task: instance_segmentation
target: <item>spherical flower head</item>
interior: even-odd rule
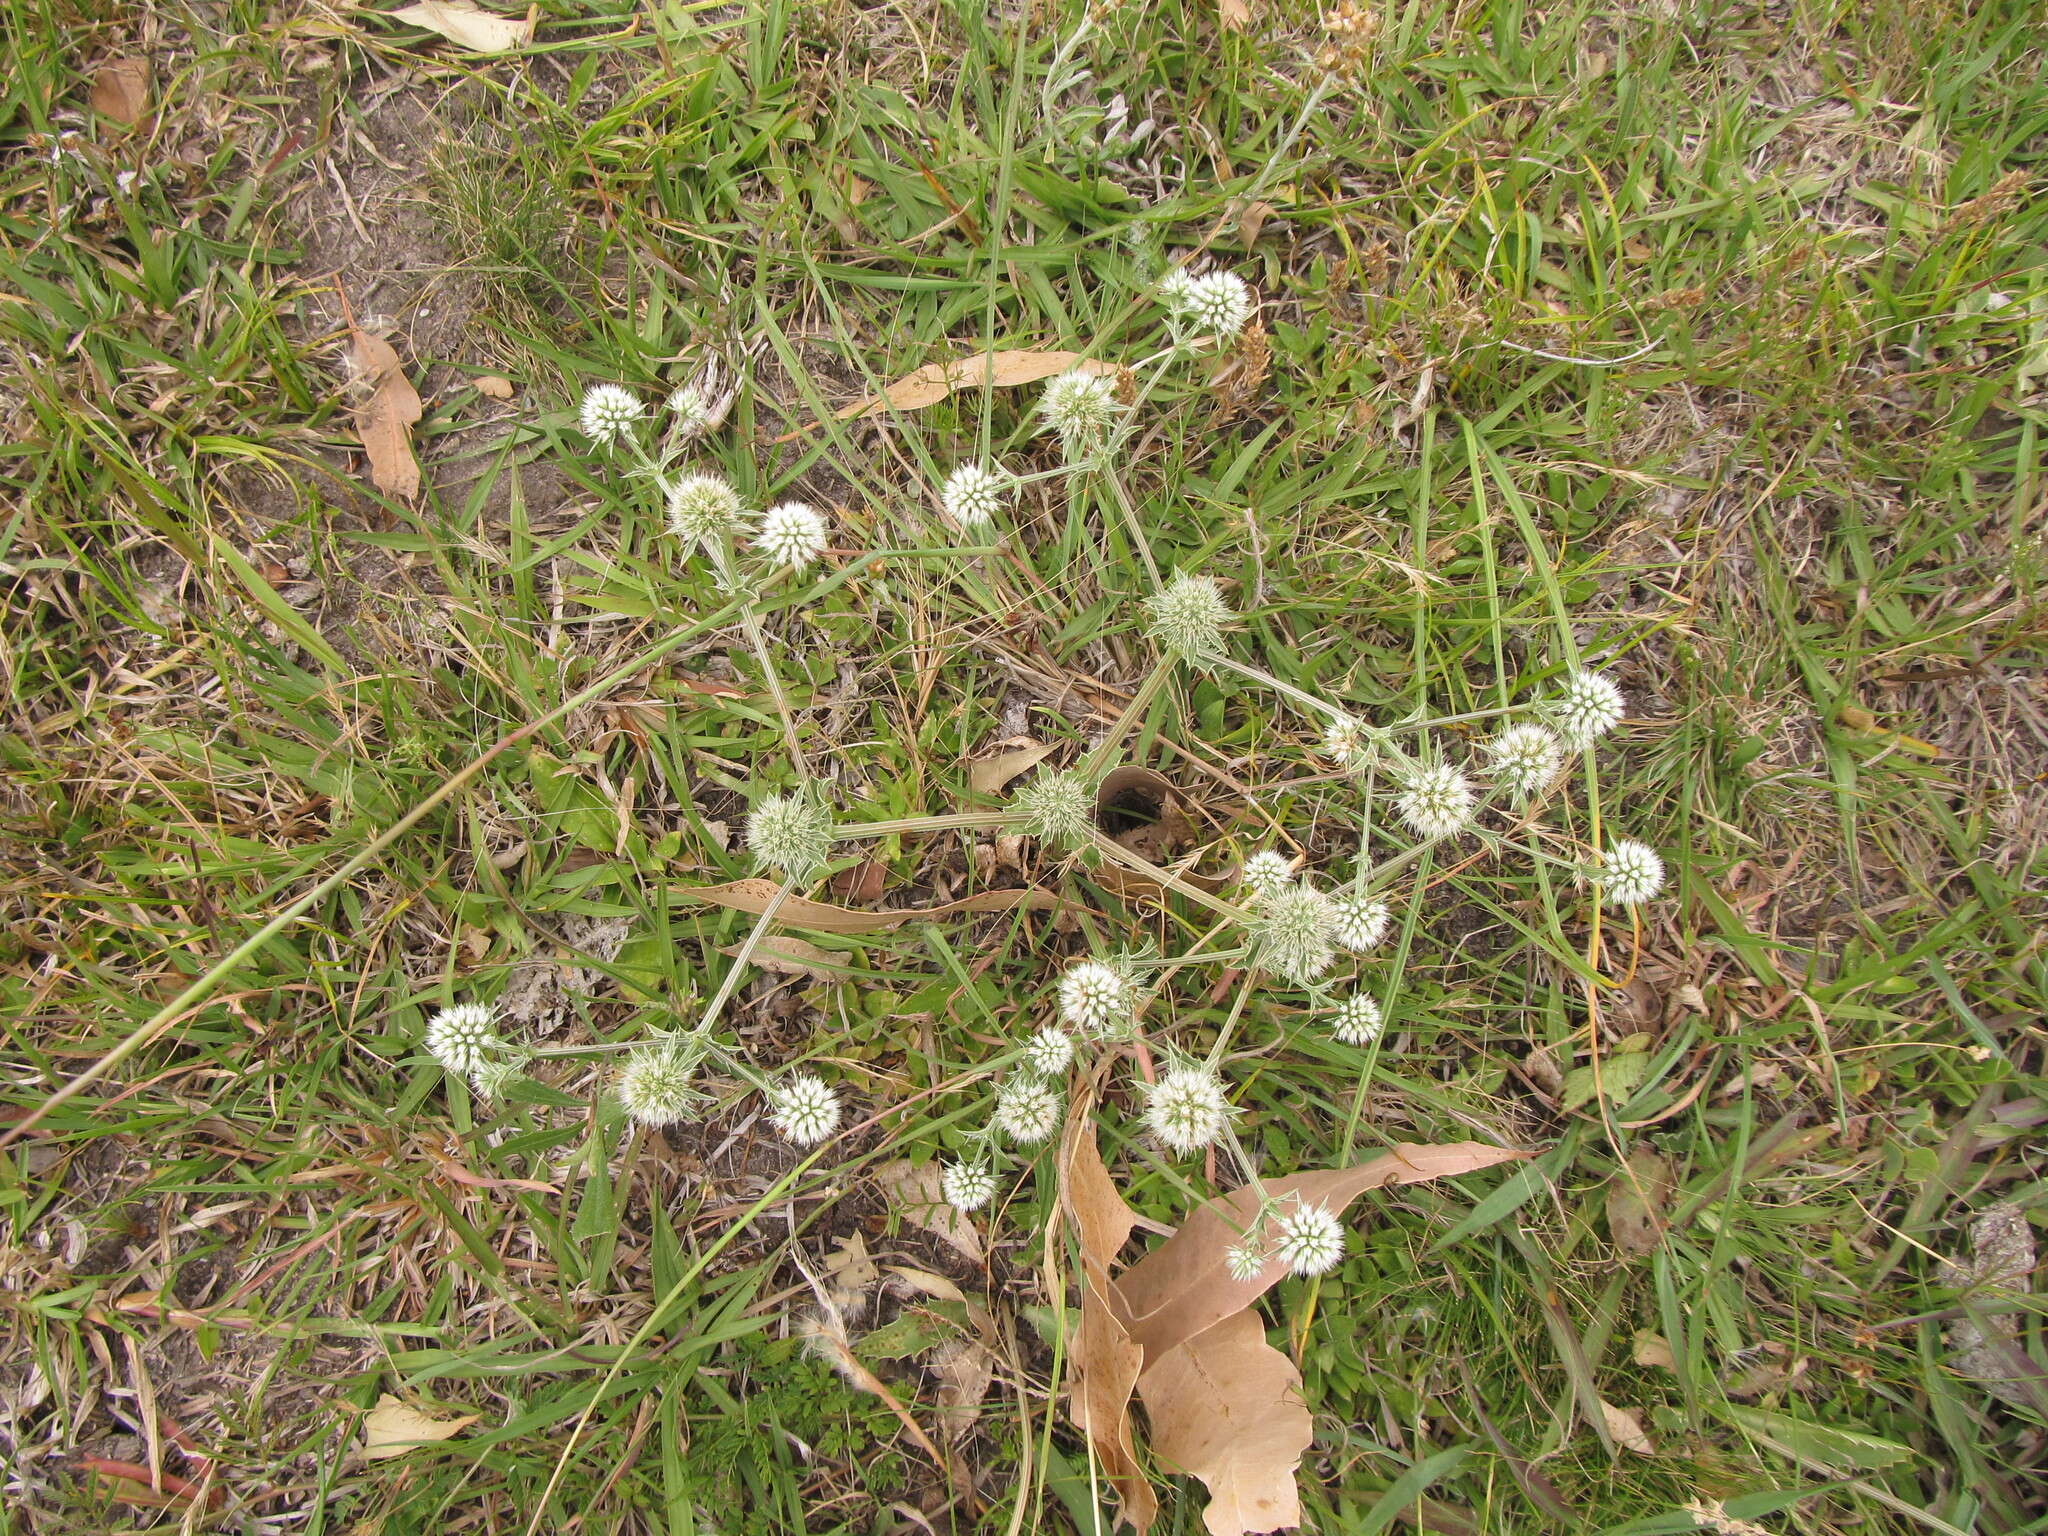
[[[834,1091],[817,1076],[807,1072],[797,1072],[769,1091],[767,1101],[771,1122],[784,1139],[801,1148],[816,1145],[837,1130],[841,1119],[841,1107]]]
[[[1554,732],[1542,725],[1525,723],[1510,726],[1494,737],[1485,747],[1489,770],[1496,783],[1513,795],[1525,799],[1537,793],[1553,779],[1563,761],[1563,744]]]
[[[1085,1035],[1106,1039],[1121,1038],[1130,1032],[1136,1009],[1136,989],[1130,979],[1115,966],[1097,960],[1081,960],[1067,967],[1056,988],[1061,1017]]]
[[[763,516],[752,543],[754,548],[772,562],[798,568],[808,564],[824,553],[828,543],[828,527],[825,517],[804,503],[790,502],[771,507]]]
[[[586,390],[579,410],[579,423],[584,434],[598,444],[607,444],[628,434],[644,415],[644,406],[637,396],[617,384],[598,384]]]
[[[1026,1074],[1008,1078],[998,1091],[993,1116],[997,1128],[1016,1142],[1027,1145],[1039,1143],[1050,1137],[1059,1125],[1064,1109],[1061,1091],[1051,1080]]]
[[[1292,860],[1276,850],[1262,849],[1248,856],[1244,861],[1241,872],[1244,883],[1250,887],[1255,899],[1263,899],[1293,882],[1294,869]]]
[[[969,1212],[985,1206],[995,1195],[997,1188],[996,1175],[984,1164],[976,1161],[960,1160],[948,1164],[941,1174],[941,1193],[949,1205],[962,1212]]]
[[[703,430],[709,425],[711,413],[710,404],[700,389],[691,383],[675,388],[666,399],[666,406],[675,419],[676,429],[685,434],[692,434]]]
[[[1185,317],[1190,327],[1199,332],[1227,338],[1236,337],[1244,330],[1255,308],[1254,297],[1245,282],[1233,273],[1218,271],[1193,279],[1186,290]]]
[[[1156,287],[1156,296],[1162,307],[1176,320],[1185,320],[1193,308],[1197,279],[1185,267],[1174,267],[1162,278]]]
[[[1038,773],[1016,791],[1011,805],[1020,813],[1029,832],[1054,845],[1073,847],[1090,842],[1094,825],[1095,797],[1092,788],[1078,771]]]
[[[1101,441],[1123,412],[1123,406],[1117,401],[1112,377],[1075,368],[1049,380],[1038,404],[1047,430],[1058,432],[1064,449],[1070,456]]]
[[[1249,1236],[1226,1250],[1226,1266],[1231,1279],[1239,1283],[1248,1283],[1260,1274],[1267,1262],[1262,1246],[1255,1236]]]
[[[1144,1124],[1167,1149],[1180,1156],[1189,1156],[1215,1143],[1224,1133],[1236,1112],[1229,1103],[1221,1077],[1204,1066],[1170,1068],[1145,1090]]]
[[[946,516],[962,529],[981,530],[990,527],[998,513],[1002,511],[1012,483],[1011,477],[978,464],[964,464],[957,468],[944,483],[940,492],[940,505]]]
[[[1377,1002],[1370,996],[1360,993],[1344,998],[1331,1013],[1332,1035],[1343,1044],[1362,1047],[1371,1043],[1380,1033],[1383,1023],[1382,1012]]]
[[[1050,1025],[1040,1029],[1025,1046],[1022,1063],[1025,1070],[1047,1078],[1056,1078],[1065,1074],[1074,1059],[1075,1043],[1072,1036],[1058,1027]]]
[[[1597,883],[1607,904],[1622,907],[1638,905],[1651,899],[1663,888],[1665,877],[1664,862],[1655,850],[1643,842],[1622,838],[1611,843],[1588,873],[1588,878]]]
[[[1290,884],[1259,900],[1248,926],[1253,948],[1254,964],[1302,985],[1311,982],[1326,972],[1335,958],[1332,940],[1336,919],[1334,905],[1328,896],[1304,884]]]
[[[1340,948],[1355,952],[1363,952],[1377,945],[1385,935],[1390,924],[1390,908],[1384,900],[1352,894],[1331,898],[1335,918],[1330,937]]]
[[[1322,755],[1348,771],[1356,771],[1369,765],[1373,759],[1373,734],[1365,723],[1348,714],[1340,714],[1333,717],[1325,727],[1319,749]]]
[[[743,521],[745,507],[738,493],[722,476],[694,473],[681,477],[669,487],[665,500],[670,531],[685,539],[708,542],[722,536]]]
[[[1235,616],[1213,578],[1179,574],[1146,601],[1148,632],[1163,648],[1185,659],[1197,660],[1218,654],[1223,650],[1225,628]]]
[[[494,1100],[502,1099],[512,1086],[524,1079],[527,1057],[523,1052],[513,1056],[483,1061],[469,1073],[470,1086],[479,1097]]]
[[[1475,797],[1468,781],[1459,770],[1447,763],[1423,764],[1406,778],[1395,802],[1400,816],[1419,837],[1438,838],[1454,835],[1471,822],[1475,808]]]
[[[703,1053],[670,1042],[639,1046],[629,1053],[616,1074],[614,1087],[622,1107],[633,1120],[648,1127],[661,1127],[689,1118],[705,1103],[705,1096],[696,1087],[696,1070]]]
[[[1561,692],[1552,705],[1551,712],[1559,733],[1567,745],[1575,749],[1584,749],[1619,723],[1625,712],[1625,698],[1619,687],[1602,674],[1590,671],[1574,671],[1565,679]]]
[[[1277,1216],[1273,1222],[1273,1257],[1285,1262],[1293,1273],[1306,1277],[1326,1273],[1341,1261],[1345,1247],[1345,1231],[1336,1215],[1326,1207],[1319,1204],[1300,1203]]]
[[[440,1010],[430,1020],[424,1033],[423,1043],[427,1051],[449,1073],[466,1076],[485,1064],[493,1051],[505,1044],[494,1033],[494,1013],[486,1004],[462,1003]]]
[[[833,845],[833,822],[829,808],[812,795],[800,791],[768,795],[754,807],[746,822],[746,839],[758,869],[779,869],[792,881],[801,884],[812,878],[830,858]]]

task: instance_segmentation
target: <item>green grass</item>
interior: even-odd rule
[[[549,9],[530,62],[467,66],[371,13],[167,6],[147,47],[90,9],[15,0],[0,98],[0,549],[9,708],[0,728],[0,1114],[15,1126],[237,945],[498,742],[680,630],[680,648],[506,752],[137,1051],[8,1146],[0,1188],[0,1417],[13,1522],[30,1531],[166,1530],[208,1514],[115,1501],[84,1460],[146,1461],[149,1403],[213,1457],[223,1526],[290,1514],[299,1530],[830,1530],[1107,1528],[1054,1390],[1067,1266],[1047,1270],[1050,1157],[998,1204],[986,1273],[897,1219],[863,1170],[960,1146],[989,1094],[983,1064],[1044,1014],[1055,965],[1092,938],[1183,951],[1209,926],[1199,909],[1131,903],[1027,850],[1031,873],[1089,907],[1076,932],[1039,914],[957,919],[814,942],[844,971],[741,990],[731,1027],[763,1066],[807,1058],[873,1123],[800,1163],[734,1103],[673,1141],[624,1136],[579,1070],[493,1109],[420,1053],[423,1019],[453,996],[537,995],[563,1040],[632,1040],[711,994],[750,924],[687,893],[744,874],[743,790],[795,782],[761,676],[712,582],[573,430],[585,382],[738,381],[731,415],[698,456],[749,494],[829,507],[839,548],[909,552],[769,602],[781,676],[852,820],[941,815],[971,805],[967,761],[1022,728],[1076,760],[1152,660],[1134,614],[1149,582],[1111,501],[1032,490],[1001,556],[928,556],[931,488],[969,454],[1039,463],[1028,392],[977,392],[879,423],[832,423],[834,408],[921,364],[989,343],[1144,356],[1160,254],[1203,246],[1261,292],[1271,365],[1239,394],[1171,373],[1125,470],[1155,560],[1233,581],[1246,660],[1372,716],[1485,709],[1539,692],[1576,653],[1606,658],[1635,701],[1623,742],[1598,759],[1598,817],[1665,850],[1676,888],[1589,960],[1584,899],[1540,864],[1436,857],[1366,985],[1400,988],[1384,1046],[1364,1060],[1255,996],[1232,1067],[1250,1142],[1276,1171],[1469,1134],[1536,1149],[1529,1168],[1371,1197],[1344,1266],[1269,1303],[1317,1421],[1303,1498],[1319,1531],[1686,1531],[1701,1500],[1774,1531],[2039,1532],[2043,1393],[1972,1380],[1944,1337],[1966,1299],[1942,1268],[1994,1202],[2041,1214],[2043,775],[2040,325],[2045,31],[2028,6],[1562,7],[1406,5],[1381,12],[1368,68],[1315,102],[1317,17],[1298,5],[1227,34],[1209,6],[1123,6],[1065,57],[1080,12],[802,6]],[[1268,692],[1184,675],[1146,713],[1130,748],[1196,802],[1207,869],[1274,841],[1348,874],[1356,796],[1306,767],[1313,726]],[[869,1362],[936,1435],[933,1337],[998,1340],[997,1379],[946,1470],[796,1341],[823,1265],[853,1231],[892,1262],[955,1280],[966,1302],[884,1290],[855,1334],[927,1318],[924,1348]],[[367,492],[340,383],[336,287],[392,315],[423,395],[431,493],[412,508]],[[386,1463],[347,1458],[353,1415],[385,1393],[482,1418],[463,1438]],[[957,895],[989,880],[962,837],[881,839],[890,905]],[[1139,1148],[1117,1070],[1103,1148],[1146,1216],[1177,1222],[1187,1174]],[[1644,1148],[1672,1166],[1671,1231],[1647,1255],[1616,1245],[1606,1212]],[[83,112],[91,69],[131,50],[155,58],[158,111],[130,134]],[[335,179],[379,189],[365,228],[418,227],[431,283],[355,246]],[[1602,1060],[1643,1069],[1625,1098],[1562,1109],[1593,1007]],[[1204,1043],[1228,1014],[1206,973],[1174,999],[1173,1032]],[[1126,158],[1105,154],[1100,113],[1117,92],[1158,130]],[[1656,1452],[1617,1449],[1599,1403],[1635,1411]],[[1198,1531],[1201,1498],[1171,1483],[1160,1528]],[[466,387],[487,372],[519,385],[502,408]],[[2022,1300],[2018,1346],[2041,1361],[2040,1316]]]

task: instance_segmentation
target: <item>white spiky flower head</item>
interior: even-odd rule
[[[1406,777],[1394,803],[1403,820],[1422,838],[1442,838],[1461,831],[1471,822],[1475,809],[1475,796],[1465,775],[1447,762],[1423,763]]]
[[[1659,854],[1648,845],[1638,840],[1622,838],[1610,843],[1586,876],[1600,886],[1604,901],[1611,906],[1634,906],[1650,900],[1664,887],[1665,867]]]
[[[1039,1143],[1050,1137],[1059,1124],[1064,1107],[1060,1090],[1051,1080],[1028,1074],[1009,1077],[998,1090],[993,1115],[997,1128],[1016,1142],[1027,1145]]]
[[[1248,924],[1254,964],[1302,985],[1313,981],[1327,971],[1334,960],[1333,933],[1337,918],[1330,897],[1303,883],[1288,884],[1260,899]]]
[[[428,1021],[423,1038],[424,1049],[447,1071],[460,1077],[472,1074],[489,1061],[491,1053],[504,1045],[494,1031],[495,1016],[491,1007],[478,1003],[460,1003],[440,1010]]]
[[[630,391],[616,384],[597,384],[587,389],[582,399],[579,412],[579,423],[585,435],[600,444],[607,444],[628,434],[645,414],[643,403]]]
[[[1219,654],[1223,650],[1225,630],[1235,616],[1214,579],[1181,573],[1145,601],[1149,634],[1165,649],[1187,660],[1199,660]]]
[[[1284,854],[1272,849],[1261,849],[1248,856],[1243,863],[1241,873],[1243,881],[1251,888],[1255,899],[1261,899],[1292,883],[1294,876],[1294,862]]]
[[[1121,1038],[1130,1032],[1134,1019],[1138,992],[1126,972],[1103,961],[1090,959],[1075,962],[1064,971],[1056,988],[1061,1017],[1085,1035],[1103,1039]]]
[[[1246,283],[1233,272],[1217,271],[1193,279],[1186,290],[1185,319],[1190,327],[1199,332],[1227,338],[1236,337],[1244,330],[1256,307],[1252,292]]]
[[[481,1097],[494,1100],[502,1099],[513,1085],[524,1079],[528,1057],[524,1051],[511,1056],[483,1061],[469,1073],[470,1086]]]
[[[996,1175],[982,1162],[962,1159],[949,1163],[941,1173],[941,1193],[949,1205],[962,1212],[970,1212],[987,1205],[997,1191]]]
[[[1485,747],[1489,770],[1495,782],[1515,796],[1525,799],[1537,793],[1553,779],[1563,761],[1563,744],[1552,730],[1539,724],[1522,723],[1509,726],[1491,739]]]
[[[1231,1279],[1239,1283],[1246,1283],[1256,1278],[1264,1268],[1267,1261],[1262,1247],[1254,1233],[1226,1250],[1226,1266]]]
[[[767,1099],[771,1122],[782,1136],[794,1145],[808,1147],[821,1142],[836,1130],[841,1121],[841,1107],[834,1091],[813,1073],[798,1071],[770,1090]]]
[[[1056,1025],[1049,1025],[1038,1030],[1024,1048],[1022,1064],[1026,1070],[1048,1078],[1056,1078],[1065,1074],[1074,1059],[1075,1043],[1072,1036]]]
[[[1343,1044],[1363,1047],[1376,1039],[1383,1026],[1382,1010],[1374,998],[1362,993],[1355,993],[1342,1000],[1331,1012],[1332,1035]]]
[[[1374,757],[1374,734],[1364,722],[1348,714],[1339,714],[1332,717],[1324,728],[1319,747],[1321,754],[1347,771],[1356,771],[1369,765]]]
[[[1237,1111],[1229,1104],[1222,1078],[1205,1066],[1185,1066],[1169,1069],[1145,1090],[1144,1124],[1167,1149],[1180,1156],[1189,1156],[1215,1143],[1224,1133]]]
[[[676,480],[667,490],[666,507],[669,527],[676,535],[693,541],[708,542],[723,536],[742,522],[745,515],[744,503],[736,490],[721,476],[693,472]]]
[[[1345,1248],[1345,1231],[1337,1216],[1324,1205],[1299,1202],[1273,1219],[1274,1257],[1285,1262],[1293,1273],[1304,1277],[1326,1273],[1341,1261]]]
[[[1381,899],[1355,894],[1342,894],[1331,898],[1335,917],[1331,934],[1333,942],[1345,950],[1363,952],[1377,945],[1385,935],[1390,924],[1391,914],[1388,903]]]
[[[1008,475],[976,463],[960,465],[945,481],[940,492],[941,509],[956,525],[966,530],[988,529],[1003,509],[1014,480]]]
[[[1124,407],[1118,402],[1112,377],[1076,368],[1049,379],[1038,404],[1046,429],[1059,434],[1063,450],[1071,457],[1099,443],[1123,413]]]
[[[811,879],[831,858],[834,823],[829,809],[814,794],[797,791],[767,795],[754,807],[745,824],[746,839],[757,868],[781,870],[790,881],[801,884]]]
[[[817,559],[827,547],[829,534],[826,518],[812,507],[798,502],[788,502],[770,508],[763,516],[752,546],[772,562],[800,568]]]
[[[1081,773],[1072,770],[1060,772],[1041,772],[1030,779],[1014,793],[1012,806],[1023,817],[1027,831],[1055,845],[1071,847],[1089,843],[1094,826],[1094,792]]]
[[[684,384],[674,389],[667,397],[666,406],[675,419],[675,428],[686,435],[704,430],[710,424],[711,406],[703,392],[695,384]]]
[[[1602,673],[1580,669],[1569,674],[1550,710],[1563,742],[1575,749],[1584,749],[1619,723],[1625,713],[1626,701],[1621,689]]]
[[[1156,296],[1162,307],[1176,320],[1186,319],[1192,308],[1197,279],[1184,267],[1174,267],[1157,283]]]
[[[613,1086],[623,1109],[635,1122],[655,1128],[678,1122],[696,1113],[707,1100],[697,1087],[696,1073],[705,1053],[701,1044],[685,1040],[669,1040],[640,1045],[628,1053],[616,1073]]]

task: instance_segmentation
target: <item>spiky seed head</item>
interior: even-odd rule
[[[1039,772],[1014,793],[1012,807],[1023,816],[1027,831],[1057,846],[1074,847],[1090,842],[1094,824],[1094,791],[1079,771],[1070,770],[1062,772]]]
[[[1038,405],[1047,430],[1056,431],[1069,458],[1099,443],[1124,412],[1124,407],[1117,401],[1113,379],[1100,374],[1074,369],[1048,380]]]
[[[1028,1074],[1008,1078],[998,1091],[993,1118],[998,1129],[1020,1144],[1035,1144],[1049,1138],[1059,1125],[1064,1108],[1061,1091],[1051,1080]]]
[[[1622,690],[1602,673],[1580,669],[1569,674],[1551,708],[1551,715],[1565,744],[1574,749],[1584,749],[1619,723],[1625,713],[1626,701]]]
[[[1285,1262],[1293,1273],[1304,1276],[1326,1273],[1341,1261],[1345,1248],[1345,1231],[1337,1216],[1324,1205],[1299,1202],[1273,1219],[1273,1257]]]
[[[841,1107],[834,1091],[817,1076],[808,1072],[796,1072],[770,1090],[767,1101],[772,1124],[786,1140],[799,1147],[813,1146],[830,1136],[841,1122]]]
[[[789,502],[771,508],[763,515],[752,546],[772,562],[797,567],[805,566],[819,557],[827,547],[829,535],[826,519],[813,508],[803,503]]]
[[[1263,898],[1291,883],[1294,877],[1294,862],[1284,854],[1272,849],[1262,849],[1251,854],[1244,860],[1241,871],[1242,879],[1251,889],[1255,898]]]
[[[941,1175],[941,1191],[948,1204],[963,1212],[969,1212],[985,1206],[997,1192],[997,1181],[994,1174],[983,1162],[960,1159],[947,1165]]]
[[[1067,967],[1056,988],[1061,1017],[1085,1035],[1101,1039],[1117,1039],[1128,1034],[1133,1024],[1136,1005],[1136,988],[1125,973],[1114,966],[1098,960],[1081,960]]]
[[[1332,717],[1324,729],[1320,744],[1320,753],[1346,771],[1357,771],[1369,765],[1373,759],[1373,734],[1364,722],[1348,714],[1340,714]]]
[[[1332,906],[1335,916],[1331,935],[1334,943],[1345,950],[1363,952],[1378,944],[1387,932],[1391,915],[1388,903],[1381,899],[1346,893],[1332,898]]]
[[[1333,1010],[1331,1016],[1332,1033],[1337,1040],[1347,1045],[1362,1047],[1371,1043],[1380,1033],[1383,1023],[1382,1010],[1374,999],[1361,992],[1342,999]]]
[[[1336,919],[1333,903],[1326,895],[1305,884],[1289,884],[1260,899],[1248,924],[1253,964],[1300,984],[1310,983],[1326,972],[1334,960],[1333,935]]]
[[[1039,1029],[1025,1047],[1021,1064],[1026,1070],[1048,1078],[1056,1078],[1065,1074],[1074,1059],[1075,1045],[1073,1037],[1058,1026],[1049,1025]]]
[[[523,1051],[507,1057],[487,1060],[481,1063],[470,1072],[469,1077],[472,1089],[481,1097],[493,1100],[501,1100],[512,1086],[524,1079],[528,1057]]]
[[[1193,279],[1186,290],[1185,317],[1190,327],[1199,332],[1226,338],[1236,337],[1244,330],[1256,307],[1252,293],[1246,283],[1234,273],[1218,271]]]
[[[1014,480],[1008,475],[976,463],[960,465],[943,484],[940,494],[941,507],[946,516],[965,531],[987,529],[1003,509]]]
[[[1404,779],[1402,791],[1396,797],[1396,807],[1403,820],[1422,838],[1442,838],[1463,830],[1471,822],[1475,809],[1475,796],[1465,775],[1447,762],[1421,764]]]
[[[711,414],[710,402],[695,384],[684,384],[674,389],[666,399],[667,408],[675,419],[675,428],[686,435],[701,431],[709,425]]]
[[[1162,278],[1156,287],[1156,296],[1162,307],[1176,320],[1185,320],[1192,310],[1196,285],[1196,277],[1184,267],[1174,267]]]
[[[693,472],[670,484],[666,497],[666,509],[671,532],[691,541],[708,542],[723,536],[743,522],[746,509],[737,491],[721,476]]]
[[[478,1003],[460,1003],[438,1011],[428,1022],[423,1039],[424,1048],[448,1073],[466,1077],[485,1064],[491,1053],[504,1044],[494,1032],[494,1012],[489,1006]]]
[[[696,1072],[703,1052],[671,1041],[642,1045],[629,1052],[617,1071],[614,1087],[622,1107],[635,1122],[652,1127],[666,1126],[694,1115],[707,1100],[696,1086]]]
[[[1608,905],[1622,907],[1638,905],[1655,897],[1664,886],[1665,870],[1662,859],[1652,847],[1638,840],[1623,838],[1613,841],[1601,855],[1586,877],[1601,886],[1603,899]]]
[[[1545,787],[1555,776],[1563,761],[1563,744],[1552,730],[1539,724],[1523,723],[1507,727],[1489,741],[1485,749],[1490,773],[1497,784],[1517,798],[1527,799]]]
[[[1246,1283],[1257,1277],[1267,1262],[1262,1245],[1254,1233],[1226,1250],[1226,1263],[1229,1275],[1235,1282]]]
[[[1214,579],[1184,574],[1176,576],[1146,601],[1149,634],[1168,651],[1190,661],[1218,655],[1223,650],[1225,630],[1235,616]]]
[[[834,823],[829,809],[815,795],[799,791],[767,795],[755,807],[746,821],[746,839],[758,869],[777,869],[796,884],[806,883],[829,861],[832,852]]]
[[[581,401],[579,423],[584,433],[596,443],[607,444],[626,435],[644,416],[644,406],[637,396],[617,384],[598,384],[587,389]]]
[[[1221,1077],[1204,1066],[1187,1066],[1169,1069],[1145,1090],[1144,1124],[1167,1149],[1180,1156],[1189,1156],[1212,1144],[1222,1136],[1236,1112],[1229,1103]]]

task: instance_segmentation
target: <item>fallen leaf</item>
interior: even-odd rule
[[[980,1235],[967,1215],[945,1200],[941,1187],[942,1171],[935,1161],[917,1165],[899,1159],[876,1169],[872,1175],[906,1222],[945,1241],[972,1264],[981,1266],[986,1256]]]
[[[496,375],[483,375],[475,378],[472,382],[474,387],[481,394],[493,399],[508,400],[513,397],[515,390],[513,383],[507,378]]]
[[[420,0],[391,12],[392,19],[436,33],[465,50],[484,54],[501,53],[530,43],[534,29],[534,13],[530,10],[524,18],[509,17],[485,10],[469,0]]]
[[[929,1367],[939,1382],[937,1397],[941,1421],[945,1426],[948,1439],[958,1441],[973,1428],[993,1376],[994,1360],[987,1350],[972,1338],[954,1338],[940,1345],[930,1356]]]
[[[1634,1410],[1619,1407],[1601,1400],[1599,1404],[1607,1429],[1614,1441],[1625,1449],[1637,1454],[1648,1456],[1655,1454],[1655,1447]]]
[[[1642,1366],[1676,1371],[1676,1362],[1669,1343],[1662,1335],[1642,1329],[1635,1334],[1632,1357],[1635,1363]]]
[[[1253,13],[1247,0],[1219,0],[1219,19],[1225,30],[1240,31],[1248,29],[1252,25]]]
[[[824,933],[847,934],[885,930],[903,923],[965,914],[1011,911],[1019,908],[1047,911],[1068,905],[1052,892],[1034,887],[989,891],[934,906],[862,912],[794,896],[784,899],[777,913],[777,923]],[[779,888],[774,881],[751,878],[718,885],[672,888],[672,894],[682,900],[708,903],[758,915],[766,910]]]
[[[408,380],[395,350],[385,341],[351,325],[351,354],[357,377],[368,393],[354,413],[358,434],[369,460],[372,480],[378,489],[398,499],[411,501],[420,489],[420,470],[413,452],[411,430],[422,414],[421,399]]]
[[[362,1422],[363,1454],[366,1460],[382,1460],[405,1455],[422,1444],[445,1441],[482,1417],[475,1413],[451,1418],[437,1417],[407,1404],[386,1392]]]
[[[927,364],[881,390],[834,413],[838,420],[848,420],[876,414],[888,409],[915,410],[935,404],[961,388],[979,384],[1003,388],[1031,383],[1071,370],[1114,378],[1119,372],[1118,366],[1069,351],[998,350],[951,361]]]
[[[787,935],[768,934],[755,943],[751,961],[764,970],[775,973],[828,979],[845,974],[847,967],[831,954],[807,942]],[[723,948],[723,953],[736,957],[744,950],[743,944]]]
[[[1650,1147],[1639,1145],[1613,1176],[1607,1191],[1605,1213],[1610,1236],[1616,1247],[1632,1255],[1648,1255],[1661,1247],[1674,1188],[1671,1164]]]
[[[850,868],[840,871],[831,878],[830,887],[833,893],[845,900],[858,903],[870,903],[879,899],[886,889],[887,879],[887,864],[881,857],[871,855]]]
[[[1150,1361],[1252,1304],[1284,1275],[1287,1265],[1275,1259],[1246,1281],[1232,1278],[1226,1256],[1259,1206],[1260,1190],[1247,1186],[1198,1207],[1176,1233],[1123,1274],[1117,1285],[1132,1320],[1131,1333]],[[1265,1195],[1280,1202],[1295,1199],[1324,1205],[1339,1214],[1364,1190],[1455,1176],[1526,1158],[1528,1153],[1479,1143],[1467,1142],[1441,1145],[1398,1145],[1385,1155],[1348,1168],[1303,1173],[1263,1182]]]
[[[1042,761],[1057,749],[1057,745],[1033,742],[972,763],[969,772],[970,789],[977,795],[987,796],[999,793],[1013,780]]]
[[[864,1310],[869,1293],[880,1283],[880,1270],[868,1253],[865,1236],[857,1231],[841,1239],[827,1258],[824,1266],[829,1298],[842,1315],[853,1316]]]
[[[153,73],[148,61],[139,57],[121,57],[103,64],[95,73],[90,92],[90,103],[94,110],[109,119],[124,126],[131,126],[138,122],[148,109]]]

